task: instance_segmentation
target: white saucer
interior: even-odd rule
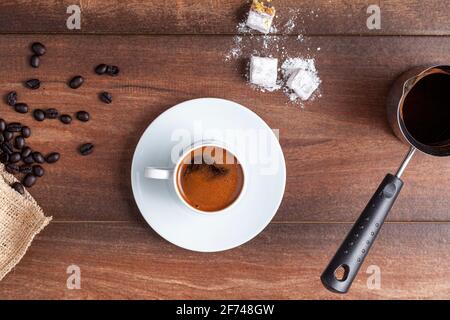
[[[147,222],[158,234],[173,244],[193,251],[210,252],[226,250],[241,245],[256,236],[269,224],[279,207],[284,193],[286,177],[285,160],[277,138],[267,124],[257,115],[241,105],[227,100],[211,98],[203,98],[183,102],[167,110],[152,122],[141,137],[134,154],[131,171],[132,188],[135,199],[140,211]],[[256,163],[249,166],[246,171],[247,189],[241,200],[224,213],[210,214],[197,213],[185,206],[177,197],[171,180],[153,180],[144,178],[144,167],[149,166],[167,167],[171,161],[170,155],[172,148],[176,143],[172,137],[173,132],[181,128],[194,131],[200,126],[206,131],[236,130],[257,130],[266,133],[268,147],[272,149],[270,159],[263,165],[279,168],[270,174],[264,174],[260,164]]]

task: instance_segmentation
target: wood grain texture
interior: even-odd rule
[[[91,299],[95,298],[112,299],[233,299],[237,298],[258,299],[345,299],[448,298],[450,294],[450,286],[448,282],[450,224],[386,224],[369,257],[365,262],[349,294],[345,295],[332,294],[321,286],[319,278],[324,266],[349,228],[349,224],[272,224],[251,242],[235,249],[220,253],[208,254],[190,252],[176,247],[163,240],[142,223],[52,223],[38,238],[21,263],[0,284],[0,298]],[[81,268],[81,290],[69,290],[66,286],[66,268],[74,263]],[[381,271],[381,289],[367,289],[367,282],[369,275],[365,272],[370,265],[377,265]]]
[[[236,24],[244,19],[249,6],[249,1],[237,0],[189,0],[151,1],[89,0],[71,1],[67,0],[21,1],[5,0],[0,3],[0,33],[75,33],[155,34],[236,34]],[[373,35],[450,35],[448,20],[450,9],[446,1],[434,0],[423,1],[417,0],[386,0],[373,2],[381,7],[382,21],[381,30],[368,30],[366,23],[368,6],[373,3],[362,0],[307,0],[303,1],[293,0],[276,0],[274,3],[278,11],[275,23],[279,33],[285,33],[287,29],[285,25],[294,12],[298,12],[300,16],[291,32],[306,34],[325,35],[329,34],[352,35],[368,34]],[[67,30],[66,19],[70,16],[66,12],[68,5],[79,4],[82,13],[81,30]]]
[[[60,151],[63,159],[56,165],[48,166],[48,174],[33,189],[33,193],[45,210],[57,220],[136,221],[139,215],[131,195],[129,171],[134,148],[145,127],[164,110],[187,99],[202,97],[222,97],[242,103],[262,117],[271,127],[280,129],[280,137],[286,160],[288,176],[286,194],[275,221],[354,221],[385,174],[396,170],[407,149],[392,133],[386,121],[385,100],[390,85],[397,75],[411,67],[442,59],[450,60],[450,38],[392,38],[314,37],[306,41],[311,48],[322,47],[315,55],[320,77],[322,98],[307,103],[303,109],[289,103],[283,93],[261,93],[247,86],[241,68],[242,61],[224,62],[224,55],[233,40],[226,37],[184,37],[58,36],[3,36],[0,43],[2,72],[0,76],[2,95],[17,89],[19,100],[27,102],[34,108],[52,106],[70,114],[83,109],[92,113],[92,121],[64,126],[58,121],[35,122],[31,116],[16,114],[2,102],[1,116],[9,121],[18,120],[31,126],[34,132],[29,145],[45,152]],[[394,221],[449,221],[450,168],[450,160],[417,155],[404,176],[406,185],[390,217]],[[48,45],[48,53],[43,59],[41,68],[34,70],[27,66],[28,44],[34,40],[41,40]],[[116,78],[95,76],[92,70],[100,62],[115,63],[121,67],[121,75]],[[91,157],[80,157],[75,150],[79,144],[93,141],[97,147]],[[76,74],[85,75],[86,83],[78,90],[68,89],[66,81]],[[39,77],[43,82],[41,90],[33,91],[22,88],[22,82],[31,77]],[[287,45],[299,55],[308,54],[305,44],[287,38]],[[102,90],[113,92],[114,102],[110,105],[102,104],[96,96]]]

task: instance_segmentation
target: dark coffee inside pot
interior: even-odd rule
[[[432,73],[425,76],[418,81],[406,96],[401,110],[404,123],[408,131],[414,139],[423,144],[431,146],[444,146],[450,144],[450,74],[439,72],[441,73]]]
[[[242,191],[244,183],[244,174],[241,165],[233,154],[221,147],[200,147],[187,154],[183,160],[177,171],[177,187],[184,200],[192,207],[198,210],[211,213],[217,211],[223,210],[236,201]]]

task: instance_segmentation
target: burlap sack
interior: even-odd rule
[[[4,170],[4,165],[0,163],[0,280],[21,260],[36,235],[51,221],[51,217],[45,217],[43,211],[30,194],[26,190],[23,196],[10,187],[13,182],[17,181],[13,176]]]

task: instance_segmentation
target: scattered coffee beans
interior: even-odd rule
[[[23,126],[22,129],[22,136],[25,138],[29,138],[31,135],[31,129],[27,126]]]
[[[33,186],[35,183],[37,179],[33,174],[29,173],[24,178],[22,182],[24,186],[28,188]]]
[[[29,174],[27,173],[32,173],[32,167],[28,165],[21,165],[19,169],[20,173]]]
[[[34,68],[38,68],[40,64],[40,59],[38,55],[33,55],[32,57],[31,55],[30,61],[30,65]]]
[[[22,126],[21,124],[17,122],[13,122],[8,124],[6,129],[8,130],[6,131],[13,132],[18,132],[22,130]]]
[[[18,182],[14,182],[11,186],[11,188],[12,188],[17,192],[22,195],[24,194],[24,188],[22,184]]]
[[[22,150],[21,154],[22,158],[22,159],[26,158],[31,155],[32,151],[33,150],[29,147],[24,147]]]
[[[25,145],[25,140],[23,136],[16,136],[14,143],[15,148],[19,150],[22,150]]]
[[[110,75],[111,76],[118,76],[119,72],[120,72],[119,68],[116,66],[108,66],[107,69],[106,73]]]
[[[81,145],[79,149],[81,155],[85,156],[91,154],[93,152],[94,146],[92,143],[86,143],[82,145]]]
[[[35,176],[40,177],[42,177],[44,175],[45,171],[43,167],[39,165],[34,165],[32,168],[32,172]]]
[[[32,153],[32,157],[33,159],[36,163],[40,163],[41,164],[45,162],[44,156],[40,152],[36,151]]]
[[[4,139],[6,142],[11,140],[13,136],[13,133],[9,131],[4,131],[3,134]]]
[[[5,167],[6,171],[9,173],[13,174],[19,172],[19,166],[16,164],[12,163],[8,163]]]
[[[25,191],[24,187],[30,187],[34,185],[39,178],[45,174],[44,166],[38,165],[46,162],[50,164],[59,161],[61,155],[56,152],[51,152],[44,157],[41,152],[32,149],[26,145],[26,139],[31,136],[31,129],[17,122],[8,123],[0,118],[0,162],[4,163],[7,171],[11,173],[20,173],[25,175],[22,180],[22,183],[16,182],[10,186],[19,193],[23,195]],[[69,124],[72,122],[72,117],[68,114],[60,114],[56,108],[49,108],[45,110],[39,109],[33,110],[33,116],[35,120],[42,121],[45,119],[55,119],[59,118],[62,123]],[[42,43],[34,42],[31,47],[34,54],[29,58],[30,66],[37,69],[40,65],[41,56],[46,53],[46,48]],[[14,110],[19,113],[27,113],[30,107],[25,103],[21,103],[17,102],[18,98],[16,91],[10,91],[5,98],[8,105],[14,107]],[[112,76],[118,76],[120,72],[119,67],[114,65],[100,64],[95,68],[95,72],[100,75],[106,74]],[[83,85],[85,79],[81,76],[75,76],[70,80],[68,84],[71,88],[76,89]],[[91,143],[84,143],[79,148],[79,152],[84,156],[92,153],[95,146]],[[41,80],[33,78],[26,81],[25,86],[30,89],[38,89],[41,85]],[[85,111],[78,111],[75,116],[79,121],[86,122],[90,120],[90,114]],[[110,92],[100,92],[99,97],[101,101],[108,104],[112,103],[112,96]]]
[[[0,156],[0,162],[4,164],[8,163],[9,159],[9,155],[6,153],[1,153]]]
[[[11,155],[13,153],[13,149],[12,145],[8,142],[4,142],[3,144],[2,142],[1,148],[3,152],[9,155]]]
[[[12,163],[16,163],[20,161],[21,160],[21,156],[20,153],[16,152],[13,152],[9,157],[9,162]]]
[[[39,121],[43,121],[45,118],[45,112],[43,110],[39,109],[35,109],[33,113],[33,115],[35,119],[35,120]]]
[[[53,163],[57,162],[60,158],[60,154],[56,152],[51,152],[53,153],[48,154],[45,159],[47,163]]]
[[[7,104],[10,106],[15,106],[15,105],[17,102],[17,93],[14,91],[12,91],[8,93],[7,96],[6,101],[7,99]]]
[[[102,75],[106,73],[108,68],[109,67],[105,64],[102,64],[98,65],[95,69],[95,71],[98,75]]]
[[[23,162],[26,164],[30,164],[29,165],[34,163],[34,160],[32,154],[28,155],[28,156],[23,158]]]
[[[54,119],[58,118],[59,114],[58,110],[54,108],[49,108],[45,110],[45,118],[50,119]]]
[[[77,119],[80,121],[85,122],[89,121],[90,117],[89,113],[85,111],[78,111],[76,114]]]
[[[27,87],[34,90],[40,88],[40,80],[38,79],[30,79],[25,82],[26,87]]]
[[[100,100],[105,103],[108,104],[112,103],[112,95],[108,92],[104,92],[100,93]]]
[[[33,52],[37,55],[40,56],[44,55],[46,52],[46,48],[43,44],[39,42],[34,42],[31,47]]]
[[[70,124],[72,121],[72,117],[70,115],[64,114],[65,115],[61,115],[60,118],[59,118],[62,123],[66,124]]]
[[[95,68],[95,72],[99,75],[107,74],[111,76],[118,76],[120,71],[119,67],[113,65],[101,64]]]
[[[19,113],[27,113],[28,111],[28,105],[24,103],[16,103],[14,106],[15,111]]]
[[[21,186],[30,187],[36,183],[38,177],[42,177],[45,172],[44,167],[38,164],[46,163],[54,163],[58,161],[60,157],[60,154],[56,152],[51,152],[45,158],[40,151],[33,151],[30,147],[26,146],[26,138],[31,137],[31,131],[29,127],[25,126],[18,122],[14,122],[8,123],[0,118],[0,162],[4,163],[6,171],[12,174],[21,174],[25,175],[22,181],[22,184],[17,184],[17,189]],[[12,145],[10,141],[14,141],[14,145]],[[15,185],[10,185],[14,188]]]
[[[81,76],[76,76],[70,80],[69,85],[72,89],[76,89],[80,87],[83,83],[84,82],[84,78]]]

